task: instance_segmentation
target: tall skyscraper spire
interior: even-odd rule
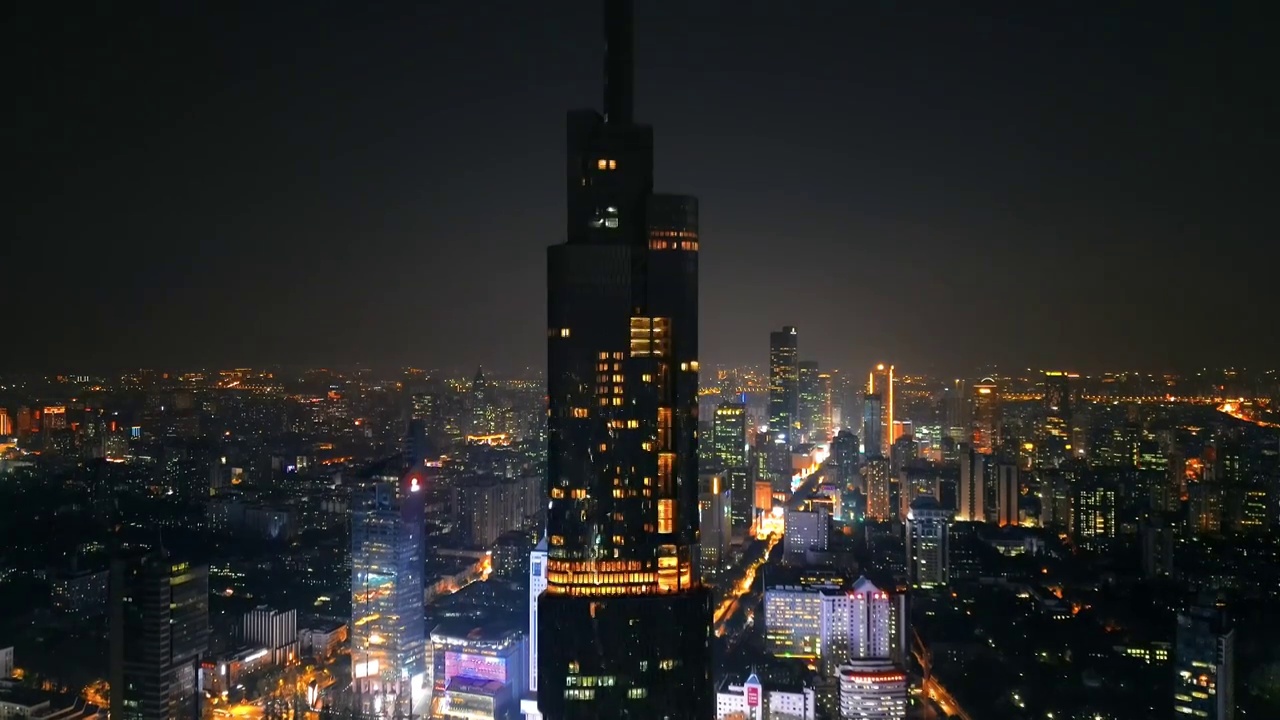
[[[633,119],[633,15],[632,0],[606,0],[604,10],[606,46],[604,114],[607,124],[630,125]]]
[[[607,43],[605,113],[578,111],[568,114],[567,242],[548,248],[548,336],[547,587],[538,600],[538,708],[548,720],[610,717],[707,718],[715,711],[711,672],[711,596],[699,577],[698,469],[696,448],[698,371],[697,291],[698,227],[696,198],[653,193],[652,130],[631,119],[631,0],[606,0],[604,25]]]

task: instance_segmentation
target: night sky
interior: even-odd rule
[[[765,363],[770,328],[799,325],[801,355],[829,366],[859,368],[882,358],[908,370],[963,372],[981,363],[1094,370],[1279,365],[1280,115],[1265,3],[1014,3],[638,0],[636,117],[655,126],[658,188],[701,197],[701,352],[704,363]],[[600,105],[603,44],[598,2],[474,2],[155,3],[22,3],[11,20],[16,107],[10,212],[17,225],[0,258],[0,297],[6,312],[0,367],[36,371],[271,363],[542,367],[545,353],[545,247],[564,239],[564,111]]]

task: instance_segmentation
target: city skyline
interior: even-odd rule
[[[762,332],[793,323],[810,341],[800,355],[837,367],[864,367],[882,356],[922,370],[983,364],[1172,370],[1207,364],[1255,366],[1280,356],[1279,340],[1267,333],[1265,268],[1275,265],[1263,131],[1270,115],[1261,94],[1260,31],[1238,8],[1153,13],[1012,7],[996,21],[959,8],[923,14],[907,8],[743,9],[714,3],[689,9],[647,5],[639,13],[637,108],[662,131],[661,185],[700,192],[703,220],[717,239],[703,248],[702,319],[706,365],[763,362]],[[556,11],[499,3],[444,21],[429,8],[174,9],[140,23],[106,10],[91,29],[31,6],[20,10],[19,61],[33,70],[18,94],[19,223],[7,266],[43,269],[4,276],[11,297],[39,298],[44,315],[60,319],[25,329],[23,350],[0,358],[0,369],[40,369],[70,356],[93,366],[298,363],[473,365],[492,362],[492,338],[502,337],[511,366],[541,366],[538,259],[543,246],[564,232],[556,161],[563,150],[559,109],[594,104],[597,64],[560,48],[565,37],[580,37],[600,55],[594,3]]]

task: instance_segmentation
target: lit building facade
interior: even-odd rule
[[[756,673],[752,673],[745,681],[736,684],[727,677],[717,692],[715,720],[813,720],[816,716],[816,697],[813,688],[802,687],[791,689],[773,688],[765,689]]]
[[[906,673],[887,660],[870,659],[852,661],[839,669],[839,718],[853,720],[904,720],[906,716],[908,681]]]
[[[949,555],[950,547],[950,525],[952,521],[952,510],[940,507],[934,498],[926,496],[914,500],[907,516],[906,545],[908,579],[913,587],[926,588],[944,586],[950,581]]]
[[[1174,709],[1176,717],[1205,718],[1209,720],[1228,720],[1235,717],[1234,674],[1234,652],[1235,632],[1222,608],[1206,600],[1197,603],[1179,615],[1174,652]]]
[[[769,434],[773,441],[780,441],[789,446],[799,442],[798,430],[800,425],[799,402],[799,377],[798,340],[796,327],[786,326],[779,331],[775,331],[770,334]]]
[[[1015,526],[1019,524],[1019,470],[1016,465],[1009,463],[1001,463],[995,466],[995,483],[997,494],[997,523],[1001,526]]]
[[[406,712],[427,698],[427,635],[423,612],[425,547],[424,524],[424,499],[427,481],[422,468],[415,468],[398,481],[392,477],[380,477],[367,491],[354,498],[352,512],[352,618],[350,632],[353,682],[360,706],[369,712]]]
[[[714,475],[705,479],[705,488],[699,499],[700,565],[702,576],[708,579],[718,578],[727,561],[730,543],[732,538],[731,493],[721,475]]]
[[[209,623],[209,592],[207,567],[175,560],[160,551],[140,557],[114,560],[111,569],[110,667],[111,717],[127,720],[198,720],[201,716],[199,673],[201,659],[208,651]]]
[[[867,503],[866,517],[880,521],[889,520],[893,513],[890,482],[891,482],[890,463],[886,457],[873,457],[864,466]]]
[[[971,412],[972,422],[972,441],[975,451],[984,454],[990,454],[997,447],[1000,413],[998,387],[992,378],[985,378],[972,386]]]
[[[823,667],[829,672],[853,659],[879,658],[902,662],[906,646],[906,626],[905,595],[884,591],[865,577],[860,577],[849,590],[822,590],[822,610],[820,640],[820,653]]]
[[[699,579],[697,428],[698,416],[698,227],[696,198],[653,194],[653,128],[635,123],[632,116],[632,20],[629,0],[607,0],[605,5],[606,77],[604,112],[574,111],[568,116],[567,241],[548,248],[548,336],[547,587],[538,600],[538,708],[546,718],[652,717],[707,718],[715,709],[711,675],[711,596]]]
[[[816,361],[800,361],[798,365],[798,410],[800,437],[806,442],[820,443],[826,441],[828,437],[818,437],[817,428],[822,424],[821,417],[823,410],[823,404],[820,392],[819,365]]]
[[[973,445],[962,443],[959,450],[960,470],[960,477],[957,489],[957,505],[956,520],[962,522],[986,522],[985,487],[985,459]]]
[[[715,457],[726,478],[731,497],[731,514],[734,527],[747,528],[752,521],[751,502],[752,493],[747,446],[747,432],[748,416],[745,404],[737,402],[722,402],[716,409],[713,420],[712,437]]]
[[[766,651],[777,657],[793,657],[816,658],[820,655],[823,606],[821,588],[797,585],[787,585],[766,588],[763,601],[765,626],[764,630]]]
[[[874,452],[888,458],[890,454],[890,447],[893,441],[894,409],[894,387],[895,383],[894,366],[879,362],[869,373],[867,392],[868,396],[878,396],[880,400],[879,430],[878,437],[879,443],[875,447]],[[867,454],[873,454],[872,446],[868,443]]]

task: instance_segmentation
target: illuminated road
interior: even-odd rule
[[[940,708],[946,717],[957,717],[963,720],[972,720],[971,716],[964,710],[950,693],[937,679],[932,673],[932,655],[917,632],[913,628],[912,632],[913,640],[911,652],[921,666],[923,673],[922,689],[924,694]]]
[[[758,570],[768,559],[775,546],[783,537],[782,532],[773,532],[763,539],[759,538],[753,539],[744,552],[748,554],[758,552],[757,558],[743,568],[741,576],[736,579],[714,613],[714,632],[717,637],[725,635],[727,623],[740,608],[739,600],[750,591],[754,583]],[[785,506],[794,510],[814,488],[821,479],[821,464],[817,465],[795,474],[792,486],[796,488]],[[826,454],[822,453],[820,458],[825,459]]]

